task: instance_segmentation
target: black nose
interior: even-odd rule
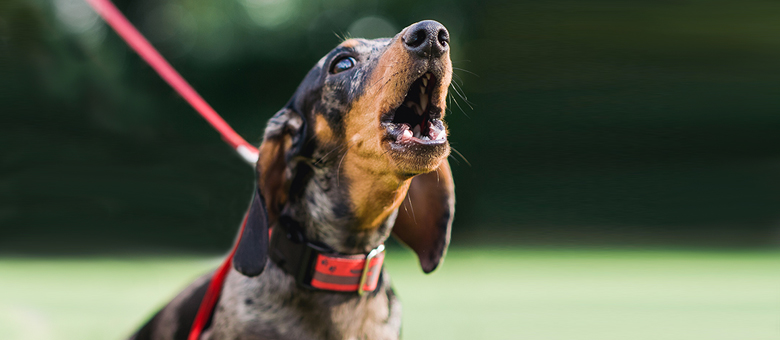
[[[425,20],[417,23],[409,27],[403,36],[403,40],[407,49],[411,52],[422,58],[427,58],[432,57],[436,58],[440,57],[448,50],[449,44],[449,33],[443,25],[433,20]]]

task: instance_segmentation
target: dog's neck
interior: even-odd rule
[[[299,197],[307,198],[290,200],[285,208],[285,213],[291,216],[301,224],[308,239],[323,243],[339,253],[350,254],[367,253],[381,244],[389,237],[400,206],[403,202],[412,178],[401,178],[389,172],[380,174],[356,167],[345,166],[345,161],[310,167],[311,173],[303,184]]]

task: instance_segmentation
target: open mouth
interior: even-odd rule
[[[438,80],[432,73],[428,72],[413,82],[401,105],[394,110],[384,115],[382,122],[390,137],[397,143],[405,143],[412,142],[422,144],[438,144],[445,143],[447,137],[443,122],[441,121],[442,109],[432,104],[432,94]]]

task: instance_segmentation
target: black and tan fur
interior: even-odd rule
[[[426,143],[398,137],[403,134],[393,122],[395,111],[404,101],[413,83],[429,72],[432,76],[430,120],[446,133],[442,120],[446,105],[445,100],[452,75],[447,30],[437,22],[423,21],[407,27],[393,38],[372,40],[354,39],[346,40],[320,60],[305,78],[287,105],[268,122],[257,165],[259,189],[265,201],[267,227],[277,227],[280,218],[289,218],[300,223],[308,240],[322,243],[342,254],[365,254],[384,242],[392,233],[415,251],[425,272],[434,270],[446,253],[454,209],[454,186],[447,158],[450,152],[448,142]],[[201,339],[397,339],[400,335],[401,307],[390,286],[389,275],[383,271],[376,291],[365,294],[312,291],[297,286],[293,277],[285,273],[272,261],[256,264],[257,259],[242,254],[243,237],[233,264],[240,264],[229,273],[209,327]],[[201,299],[210,280],[210,274],[199,279],[181,293],[148,322],[133,338],[163,340],[186,339]],[[333,72],[334,63],[351,56],[356,62],[351,69],[338,73]],[[254,250],[268,251],[267,241],[247,240]]]

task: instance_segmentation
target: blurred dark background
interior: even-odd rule
[[[469,103],[458,95],[448,117],[453,147],[465,157],[452,156],[458,199],[453,245],[554,246],[773,247],[780,244],[780,14],[780,3],[767,1],[491,1],[226,0],[222,1],[143,0],[115,2],[121,10],[222,116],[249,142],[259,143],[266,120],[285,103],[310,67],[345,36],[388,37],[422,18],[439,20],[451,32],[456,81]],[[224,251],[230,246],[254,185],[252,170],[221,141],[217,134],[96,16],[82,0],[4,0],[0,10],[0,252],[32,254],[131,251]]]

